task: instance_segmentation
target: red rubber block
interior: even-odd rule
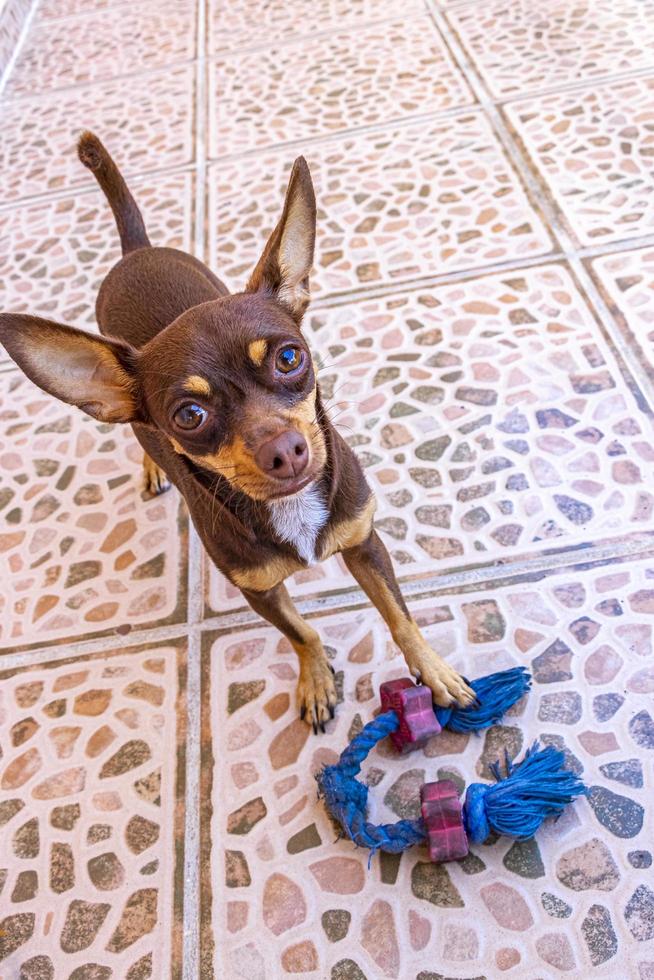
[[[432,694],[430,689],[422,685],[415,686],[407,677],[383,683],[380,688],[382,711],[395,710],[399,719],[399,728],[390,736],[397,750],[406,753],[424,744],[427,740],[441,731],[441,727],[437,720],[433,709]]]
[[[469,850],[467,838],[463,825],[462,806],[454,783],[450,780],[439,780],[441,781],[424,784],[421,788],[421,812],[427,831],[430,861],[439,863],[451,861],[465,857]]]

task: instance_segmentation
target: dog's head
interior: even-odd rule
[[[106,422],[136,422],[158,428],[169,439],[173,448],[203,468],[225,477],[233,487],[256,499],[270,500],[297,492],[319,477],[327,459],[323,431],[318,422],[319,402],[311,355],[301,333],[301,320],[309,300],[309,275],[313,261],[315,233],[315,199],[309,170],[303,158],[297,159],[292,170],[281,219],[271,235],[243,293],[225,296],[189,309],[137,351],[122,341],[93,335],[46,320],[19,314],[0,314],[0,339],[16,362],[40,388]]]

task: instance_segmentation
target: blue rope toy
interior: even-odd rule
[[[328,810],[354,844],[371,849],[371,857],[378,849],[395,854],[419,843],[428,842],[431,861],[458,860],[468,854],[469,844],[482,844],[492,832],[524,840],[532,837],[546,817],[557,816],[578,796],[587,793],[584,784],[574,773],[564,768],[564,754],[550,745],[541,749],[536,741],[519,764],[512,764],[507,754],[503,776],[498,762],[491,766],[496,784],[471,783],[461,803],[455,784],[450,779],[426,784],[421,789],[421,819],[401,820],[394,824],[376,825],[366,820],[368,787],[357,779],[363,762],[377,742],[390,735],[399,751],[406,751],[423,744],[444,727],[455,732],[477,731],[499,722],[505,712],[529,690],[532,680],[525,668],[519,667],[483,677],[469,683],[477,697],[476,703],[466,709],[433,707],[430,690],[405,679],[384,684],[381,689],[382,708],[388,708],[366,725],[343,752],[337,764],[325,767],[317,776],[320,796],[324,798]]]

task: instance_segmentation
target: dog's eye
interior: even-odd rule
[[[191,430],[199,428],[205,422],[208,413],[204,408],[194,403],[189,403],[179,408],[175,413],[173,417],[176,424],[179,428],[186,430]]]
[[[282,374],[288,374],[299,369],[304,364],[304,353],[301,349],[294,347],[286,347],[279,351],[276,358],[276,367]]]

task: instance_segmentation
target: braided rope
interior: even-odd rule
[[[394,824],[375,825],[366,820],[368,787],[356,779],[361,769],[361,765],[373,747],[382,739],[398,728],[399,720],[395,711],[388,711],[369,722],[345,749],[336,765],[326,767],[318,774],[319,794],[324,797],[329,810],[342,827],[345,833],[356,845],[370,849],[372,855],[379,849],[392,853],[399,853],[425,840],[426,832],[422,819],[412,820],[402,820]]]

